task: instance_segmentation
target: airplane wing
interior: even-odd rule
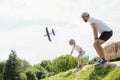
[[[49,41],[51,42],[53,40],[51,40],[49,32],[47,26],[46,29],[46,34],[47,32],[46,36],[47,36]]]

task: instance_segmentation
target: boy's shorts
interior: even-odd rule
[[[78,57],[80,57],[84,56],[85,52],[86,51],[80,51],[78,55]]]
[[[102,33],[101,34],[99,38],[100,39],[106,41],[112,36],[113,32],[112,30],[110,31],[106,31]]]

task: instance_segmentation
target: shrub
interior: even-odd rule
[[[53,60],[52,65],[53,63],[53,72],[55,72],[55,74],[61,72],[66,71],[70,69],[75,68],[77,66],[77,62],[76,58],[72,57],[71,57],[68,55],[63,55],[59,57],[57,57],[57,58]]]

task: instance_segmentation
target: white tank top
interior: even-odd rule
[[[95,23],[97,28],[98,32],[101,33],[105,31],[111,31],[112,29],[104,23],[101,21],[97,19],[93,18],[90,17],[88,21],[90,24]]]

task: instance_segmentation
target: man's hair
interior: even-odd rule
[[[88,16],[89,18],[90,14],[86,12],[85,12],[83,13],[82,13],[81,17],[86,16]]]

